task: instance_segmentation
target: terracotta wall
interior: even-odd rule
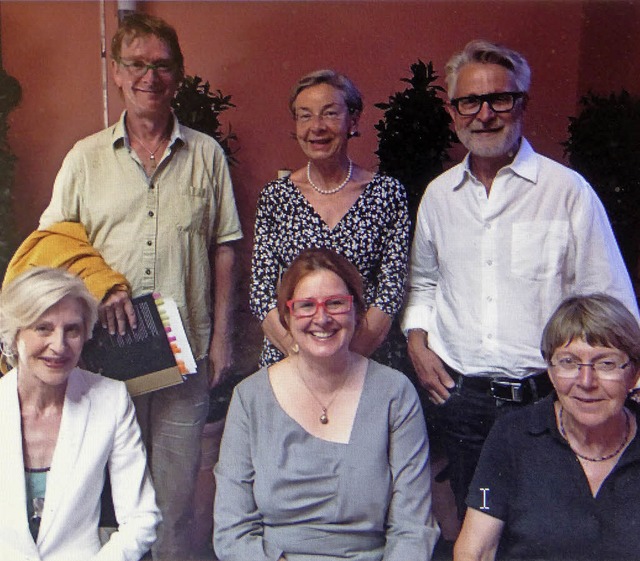
[[[282,167],[302,167],[304,159],[291,135],[293,125],[286,108],[289,88],[300,75],[320,67],[333,67],[347,73],[362,89],[367,108],[362,121],[362,137],[352,141],[352,157],[360,163],[374,169],[376,140],[373,125],[382,115],[373,105],[404,86],[399,80],[408,75],[410,64],[419,59],[432,60],[440,74],[448,57],[471,39],[481,37],[503,42],[525,53],[534,71],[526,134],[538,150],[559,160],[564,156],[559,143],[566,138],[567,116],[575,114],[579,97],[590,87],[604,93],[623,87],[640,94],[640,79],[636,70],[640,54],[640,2],[572,0],[543,1],[318,1],[292,1],[138,2],[138,9],[164,17],[176,27],[184,50],[187,74],[197,73],[231,96],[238,107],[227,115],[240,140],[239,164],[233,171],[237,199],[247,237],[242,249],[243,274],[246,279],[255,201],[260,187]],[[0,36],[4,68],[21,82],[24,92],[22,104],[12,115],[9,141],[18,158],[15,213],[23,236],[36,227],[39,214],[47,204],[53,180],[64,155],[78,139],[102,127],[102,108],[100,38],[101,4],[96,1],[50,2],[1,0],[0,5]],[[116,25],[117,3],[105,2],[106,36],[110,38]],[[108,88],[108,122],[116,120],[122,108],[116,91]]]

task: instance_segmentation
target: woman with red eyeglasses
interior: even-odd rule
[[[303,250],[284,275],[277,294],[279,319],[293,340],[293,351],[287,358],[254,374],[237,387],[229,409],[216,476],[214,546],[220,561],[316,561],[320,559],[366,561],[429,561],[439,533],[432,516],[427,432],[416,391],[404,375],[349,350],[351,341],[366,312],[360,274],[346,259],[327,249]]]

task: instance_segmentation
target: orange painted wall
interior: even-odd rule
[[[336,67],[351,76],[364,92],[367,109],[362,122],[363,137],[352,142],[352,154],[362,165],[376,167],[374,124],[382,113],[371,106],[403,86],[399,80],[417,58],[433,61],[440,74],[449,55],[473,37],[484,37],[504,42],[525,53],[533,69],[532,101],[528,117],[527,134],[539,150],[558,159],[563,157],[559,142],[566,138],[566,117],[575,113],[577,99],[589,86],[607,91],[624,86],[637,93],[640,81],[632,71],[638,52],[639,4],[634,2],[522,1],[424,1],[190,2],[138,2],[140,9],[162,16],[176,26],[185,52],[188,73],[197,73],[231,95],[238,108],[228,115],[240,139],[239,166],[233,170],[244,227],[249,234],[258,190],[281,167],[301,167],[304,159],[290,135],[293,127],[285,106],[290,85],[303,73],[319,67]],[[4,68],[19,79],[25,92],[21,107],[13,113],[10,143],[19,158],[16,182],[16,211],[20,232],[25,234],[35,227],[39,214],[48,201],[52,182],[62,159],[75,140],[102,127],[102,102],[100,68],[100,5],[97,1],[73,2],[23,2],[3,0],[0,4],[0,35]],[[122,107],[114,88],[109,88],[109,122],[115,121]],[[116,2],[107,1],[105,11],[108,38],[116,26]]]
[[[538,150],[559,160],[564,156],[560,144],[566,137],[567,117],[576,113],[578,98],[591,87],[602,93],[623,88],[640,95],[640,79],[637,70],[640,53],[640,2],[616,0],[399,1],[226,1],[200,2],[182,1],[138,2],[138,9],[163,17],[176,27],[184,50],[187,74],[197,73],[231,96],[238,107],[227,115],[240,140],[239,165],[233,169],[237,200],[247,237],[242,249],[243,272],[246,280],[254,210],[259,189],[282,167],[296,168],[305,164],[302,154],[290,136],[294,127],[287,110],[288,89],[304,73],[322,67],[333,67],[348,74],[364,92],[366,107],[361,126],[362,138],[352,140],[351,154],[358,163],[376,168],[374,123],[382,116],[372,103],[386,100],[391,93],[405,86],[400,82],[416,59],[432,60],[440,75],[449,56],[471,39],[481,37],[503,42],[526,54],[534,72],[526,134]],[[39,215],[48,202],[53,179],[63,157],[76,140],[102,127],[100,32],[101,3],[94,1],[0,1],[0,38],[4,68],[21,82],[24,92],[22,104],[11,116],[10,144],[19,159],[15,187],[18,228],[23,236],[36,227]],[[107,93],[109,122],[116,120],[123,107],[112,85]],[[117,4],[109,0],[105,4],[106,33],[109,40],[116,26]]]

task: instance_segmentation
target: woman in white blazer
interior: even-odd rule
[[[77,368],[83,344],[90,335],[97,316],[97,305],[80,279],[60,269],[35,268],[17,278],[0,293],[0,342],[2,353],[15,368],[0,380],[0,560],[76,561],[138,561],[153,543],[160,516],[146,464],[146,457],[132,402],[123,384]],[[114,506],[119,528],[103,547],[100,542],[98,532],[101,493],[107,467],[110,473]]]

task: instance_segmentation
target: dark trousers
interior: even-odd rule
[[[534,386],[535,392],[528,391],[522,402],[498,400],[491,395],[489,379],[473,379],[473,383],[465,384],[465,377],[451,369],[447,369],[456,382],[456,386],[451,392],[451,397],[443,404],[436,407],[435,419],[441,442],[448,457],[449,464],[446,469],[454,495],[459,518],[462,519],[466,510],[466,496],[478,462],[483,444],[496,419],[501,415],[542,398],[550,392],[552,387],[546,373],[530,378],[527,386]]]

